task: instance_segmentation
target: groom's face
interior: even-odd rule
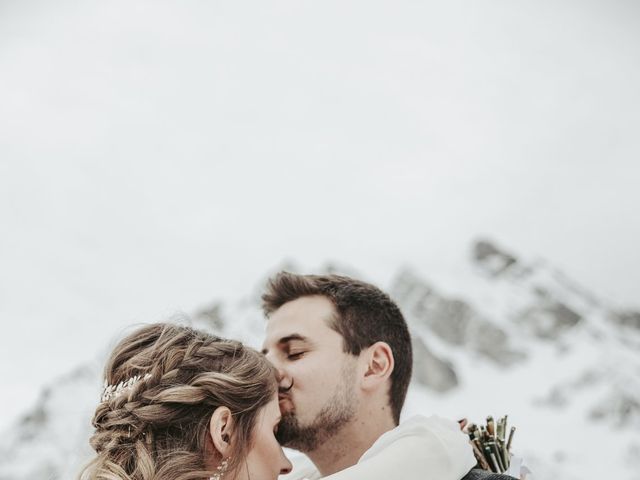
[[[307,296],[288,302],[271,314],[268,320],[263,352],[279,371],[280,407],[283,417],[279,427],[278,436],[283,445],[307,452],[312,451],[329,438],[353,418],[356,408],[357,357],[343,352],[343,337],[328,325],[336,313],[330,300],[322,296]]]

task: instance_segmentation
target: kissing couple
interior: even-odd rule
[[[271,278],[262,297],[267,329],[261,353],[233,340],[225,339],[184,326],[163,323],[144,326],[119,342],[105,366],[105,387],[91,424],[96,428],[89,442],[97,454],[79,475],[82,480],[275,480],[280,476],[290,480],[314,479],[349,480],[427,480],[507,480],[513,477],[478,470],[469,439],[456,422],[437,417],[415,417],[399,422],[412,371],[412,347],[408,327],[398,306],[380,288],[352,278],[335,275],[300,275],[282,272]],[[294,468],[281,446],[301,451],[307,458]]]

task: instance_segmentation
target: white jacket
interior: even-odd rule
[[[475,466],[476,461],[467,435],[461,432],[458,423],[435,416],[427,417],[417,416],[409,419],[390,431],[384,434],[362,455],[357,464],[334,474],[324,477],[325,480],[392,480],[396,479],[409,480],[459,480]],[[315,480],[323,478],[307,457],[301,459],[292,459],[294,466],[293,471],[286,476],[281,476],[281,480]]]

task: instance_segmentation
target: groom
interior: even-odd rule
[[[311,462],[305,466],[295,465],[289,478],[314,480],[340,472],[335,478],[412,479],[456,480],[489,477],[493,480],[512,478],[471,470],[476,462],[466,435],[460,432],[457,424],[437,417],[415,417],[399,424],[400,415],[411,378],[412,362],[411,338],[405,321],[397,305],[377,287],[348,277],[333,275],[299,275],[282,272],[269,280],[262,298],[267,324],[263,352],[278,370],[282,419],[277,434],[282,445],[305,453]]]

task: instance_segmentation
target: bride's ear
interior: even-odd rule
[[[230,410],[228,407],[220,406],[213,413],[210,422],[210,434],[213,444],[222,457],[225,458],[229,457],[231,450],[231,436],[233,428],[233,418]]]

